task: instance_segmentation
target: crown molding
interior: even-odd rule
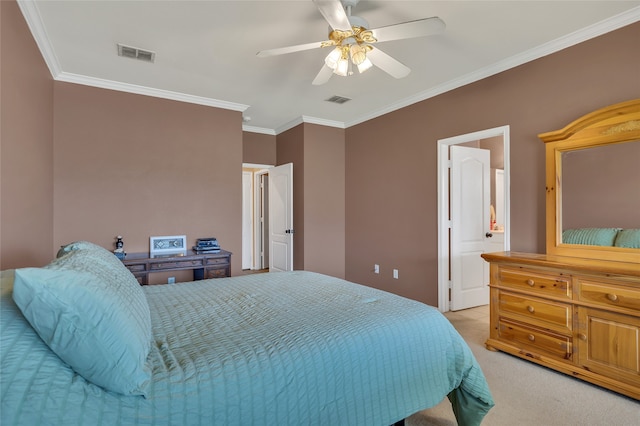
[[[246,132],[256,133],[269,135],[273,135],[273,136],[277,135],[275,130],[273,129],[265,128],[254,126],[243,125],[242,128],[243,131]]]
[[[243,131],[275,135],[288,130],[302,123],[309,123],[345,129],[469,84],[556,52],[631,24],[640,21],[640,5],[627,11],[567,35],[478,70],[409,97],[349,122],[344,122],[308,116],[300,116],[281,126],[271,129],[243,125]],[[138,94],[244,112],[250,106],[198,96],[90,77],[63,72],[48,37],[36,4],[33,0],[16,0],[31,32],[52,75],[55,80]]]
[[[303,115],[294,119],[287,123],[275,129],[275,133],[276,135],[288,130],[298,125],[305,123],[312,124],[316,124],[328,127],[334,127],[338,128],[345,129],[345,123],[340,121],[331,120]]]
[[[61,72],[55,80],[60,81],[74,83],[89,86],[154,97],[195,104],[214,107],[243,112],[250,106],[242,104],[218,100],[211,98],[192,95],[160,89],[108,80],[69,73]]]
[[[345,129],[345,123],[340,121],[323,119],[314,117],[306,116],[301,116],[304,123],[316,124],[325,126],[330,127],[334,127],[338,128]]]
[[[292,128],[304,122],[302,116],[300,116],[296,118],[275,129],[274,128],[276,136],[277,135],[291,129]]]
[[[551,54],[631,24],[640,21],[640,5],[622,13],[536,47],[460,77],[446,82],[431,89],[424,91],[366,115],[344,124],[347,128],[422,101],[494,75],[534,60]]]
[[[44,26],[36,3],[32,0],[17,0],[18,5],[54,80],[125,92],[172,100],[244,112],[250,106],[242,104],[224,101],[160,89],[125,83],[64,72],[62,70]]]
[[[329,120],[307,116],[301,116],[276,129],[272,129],[252,126],[247,126],[243,125],[243,131],[273,135],[277,135],[286,131],[298,125],[305,123],[312,124],[316,124],[328,127],[332,127],[344,129],[346,128],[344,122]]]
[[[49,69],[51,74],[54,79],[61,73],[61,68],[52,46],[48,35],[43,24],[42,19],[36,4],[33,0],[17,0],[18,5],[32,34],[37,45],[46,64]]]

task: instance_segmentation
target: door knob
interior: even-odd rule
[[[488,232],[484,235],[488,238],[490,238],[494,235],[490,232]]]

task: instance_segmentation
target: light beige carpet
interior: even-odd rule
[[[482,426],[640,426],[640,402],[529,362],[500,352],[492,352],[485,349],[484,344],[489,335],[489,306],[481,307],[445,314],[470,346],[484,372],[496,404],[485,418]],[[449,401],[446,399],[437,406],[413,415],[406,420],[406,426],[455,426],[456,422]]]

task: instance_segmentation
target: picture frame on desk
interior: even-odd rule
[[[165,254],[175,254],[186,253],[187,248],[186,241],[186,235],[180,235],[176,236],[158,236],[150,237],[150,249],[149,251],[151,256]]]

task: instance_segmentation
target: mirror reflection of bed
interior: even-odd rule
[[[640,228],[640,141],[625,142],[562,152],[561,203],[561,219],[563,234],[562,242],[566,244],[585,244],[590,242],[596,245],[615,245],[616,236],[622,236],[630,230]],[[620,230],[626,231],[619,235]]]

